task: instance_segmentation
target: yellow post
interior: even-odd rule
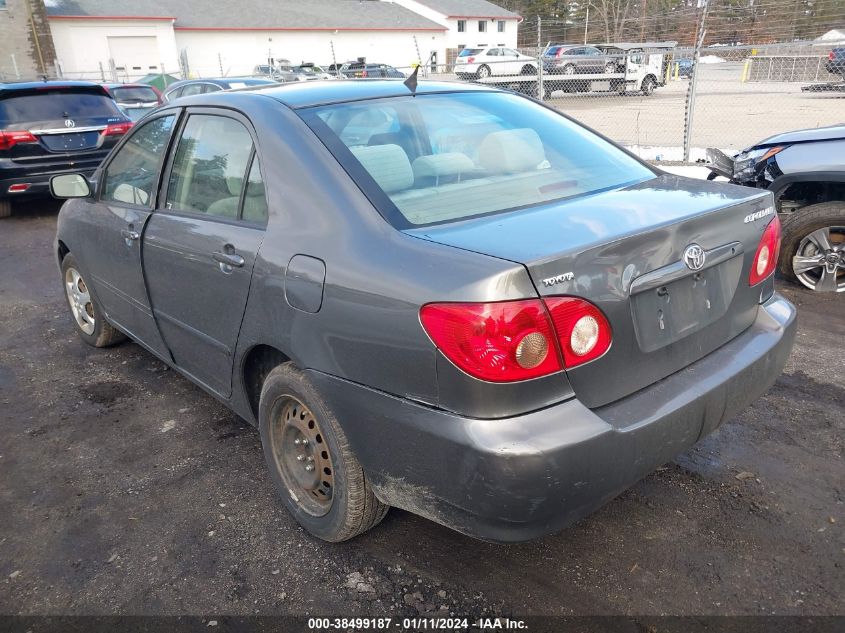
[[[744,83],[747,81],[749,74],[749,70],[751,61],[747,59],[744,64],[742,74],[741,82]]]
[[[666,72],[665,83],[668,84],[671,78],[672,66],[674,65],[671,63],[667,65]]]
[[[675,64],[674,78],[676,81],[679,80],[679,69],[680,65],[679,62]]]

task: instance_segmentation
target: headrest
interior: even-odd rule
[[[434,178],[458,175],[472,171],[474,168],[474,164],[468,156],[459,152],[450,152],[446,153],[417,157],[412,164],[412,168],[415,178],[434,177]]]
[[[350,147],[350,151],[369,173],[379,186],[387,193],[395,192],[410,188],[414,183],[414,177],[410,162],[406,153],[398,144]]]
[[[509,173],[529,171],[537,168],[545,159],[543,144],[535,131],[529,128],[519,128],[521,129],[506,130],[490,133],[481,142],[478,152],[478,161],[481,167],[493,173]]]

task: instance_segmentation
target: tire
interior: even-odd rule
[[[538,71],[535,67],[529,64],[526,64],[526,65],[522,67],[521,72],[522,75],[536,75]]]
[[[128,337],[107,322],[99,305],[87,285],[72,254],[67,254],[62,261],[61,268],[63,285],[68,306],[77,332],[82,340],[89,345],[99,348],[111,346],[123,341]]]
[[[476,74],[477,79],[483,79],[487,78],[491,76],[491,70],[489,66],[485,65],[481,65]]]
[[[10,217],[12,213],[11,200],[5,199],[0,199],[0,218]]]
[[[642,94],[645,96],[651,96],[654,92],[656,84],[653,78],[648,75],[643,81],[641,87]]]
[[[604,71],[607,74],[612,74],[616,72],[616,64],[612,62],[608,62],[605,66]]]
[[[576,69],[574,65],[572,64],[566,64],[562,70],[562,74],[567,75],[572,75],[576,74]]]
[[[845,292],[845,201],[832,201],[804,207],[787,216],[782,223],[782,244],[778,267],[779,271],[787,278],[798,282],[811,290]],[[798,257],[819,259],[819,264],[800,271],[796,269]],[[823,255],[826,259],[838,257],[838,263],[829,260],[824,264],[820,262]],[[827,249],[820,248],[825,240],[831,248]]]
[[[259,427],[264,455],[274,484],[285,505],[300,525],[317,538],[331,542],[348,540],[372,528],[383,519],[389,508],[376,497],[337,420],[307,377],[291,363],[285,363],[272,370],[264,381],[259,404]],[[307,471],[309,465],[316,467]]]

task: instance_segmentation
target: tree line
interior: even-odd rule
[[[537,45],[537,17],[541,18],[541,46],[550,41],[562,43],[578,43],[586,40],[591,43],[614,42],[677,41],[681,45],[694,45],[699,22],[704,10],[705,0],[493,0],[499,5],[521,15],[525,20],[520,29],[520,46],[533,46]],[[705,25],[705,44],[762,44],[810,40],[832,29],[845,30],[845,0],[709,0]]]

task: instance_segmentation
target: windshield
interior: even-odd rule
[[[152,88],[138,87],[119,87],[117,88],[112,88],[111,92],[115,100],[122,103],[137,102],[157,102],[158,98],[155,92]]]
[[[463,48],[457,57],[464,57],[474,55],[479,53],[484,49],[478,48]]]
[[[509,93],[478,92],[421,95],[315,107],[303,116],[387,219],[403,227],[447,222],[581,196],[654,178],[653,171],[612,144],[561,115],[527,99]]]
[[[43,89],[35,93],[13,94],[0,101],[0,124],[60,120],[64,118],[81,119],[100,117],[121,117],[120,111],[112,98],[105,95],[100,90],[70,89]]]

